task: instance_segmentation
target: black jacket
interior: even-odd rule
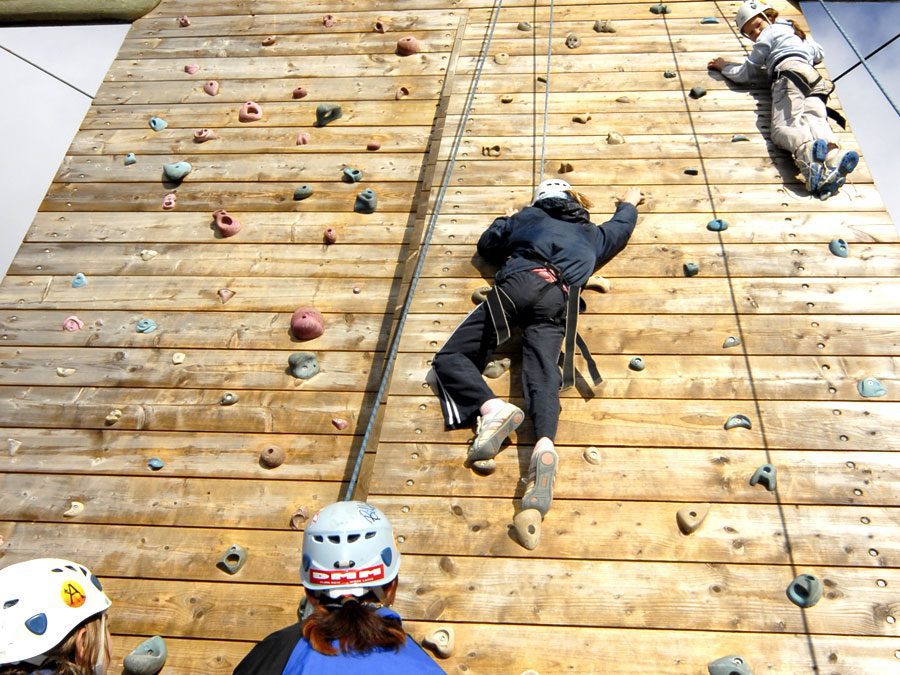
[[[628,202],[620,203],[613,217],[600,227],[590,222],[590,214],[574,200],[561,198],[547,198],[509,217],[499,217],[482,235],[477,246],[478,254],[488,262],[501,267],[496,276],[497,282],[516,272],[544,266],[548,262],[560,272],[563,281],[572,286],[583,286],[594,271],[609,261],[625,247],[637,222],[637,208]]]

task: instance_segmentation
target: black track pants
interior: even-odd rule
[[[564,336],[565,295],[559,285],[551,285],[531,270],[526,270],[512,275],[497,285],[508,302],[508,321],[522,329],[522,379],[526,411],[532,419],[536,438],[547,437],[553,440],[557,429],[560,411],[559,396],[561,377],[558,361]],[[433,359],[433,367],[437,377],[445,422],[448,428],[459,428],[471,425],[482,404],[495,396],[480,374],[491,358],[497,346],[495,333],[487,307],[483,302],[465,318]]]

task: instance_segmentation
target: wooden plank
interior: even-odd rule
[[[620,35],[617,30],[615,37],[593,31],[590,25],[575,25],[569,30],[581,38],[581,45],[573,50],[566,45],[567,32],[564,26],[557,26],[554,20],[553,38],[550,50],[554,60],[553,65],[558,66],[572,58],[616,54],[656,54],[669,58],[674,51],[679,58],[695,53],[714,51],[725,53],[733,52],[740,49],[739,44],[732,33],[726,28],[715,32],[707,30],[699,31],[695,34],[675,32],[684,25],[672,28],[671,36],[666,34],[665,28],[646,35]],[[495,33],[491,43],[491,53],[505,52],[511,56],[536,56],[546,64],[548,27],[539,24],[537,30],[513,35]],[[473,38],[464,40],[462,54],[466,57],[476,57],[480,54],[483,41],[478,34],[479,24],[470,22],[467,30],[473,34]],[[262,51],[257,40],[253,51],[248,53],[256,54]],[[437,51],[436,47],[426,51]],[[510,24],[506,24],[508,32]]]

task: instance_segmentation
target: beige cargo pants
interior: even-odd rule
[[[823,78],[812,88],[810,95],[806,96],[796,84],[786,77],[779,77],[772,85],[771,139],[777,146],[790,151],[795,158],[798,150],[806,144],[821,138],[830,143],[836,143],[836,137],[829,124],[826,114],[825,102],[814,94],[829,94],[832,84]],[[811,66],[801,60],[792,59],[784,62],[778,72],[790,70],[799,75],[809,83],[814,82],[820,74]]]

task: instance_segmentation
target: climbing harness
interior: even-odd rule
[[[778,66],[787,59],[797,58],[797,54],[785,54],[776,60],[772,68],[774,77],[773,84],[782,78],[786,78],[796,86],[805,98],[812,97],[819,98],[825,104],[827,117],[834,120],[842,129],[846,129],[846,118],[838,111],[827,105],[827,101],[835,89],[834,83],[820,75],[811,65],[810,67],[817,75],[811,81],[798,72],[787,68],[778,70]],[[826,92],[813,93],[817,86],[824,81]]]

